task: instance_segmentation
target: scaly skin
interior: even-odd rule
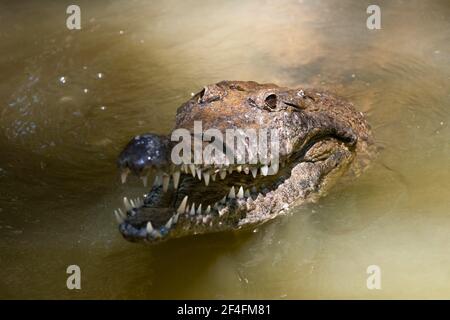
[[[171,151],[176,142],[171,142],[170,137],[151,134],[140,135],[131,140],[119,156],[118,164],[123,173],[122,181],[130,171],[146,180],[148,175],[160,176],[145,198],[132,201],[124,199],[126,214],[121,210],[116,211],[120,231],[127,240],[134,241],[160,242],[171,238],[251,227],[274,218],[294,206],[314,201],[331,187],[338,177],[345,173],[359,174],[367,165],[375,150],[369,127],[362,113],[356,111],[351,104],[329,93],[312,89],[292,89],[279,87],[273,84],[259,84],[255,82],[223,81],[206,87],[181,106],[177,111],[175,129],[186,128],[193,134],[194,121],[202,121],[203,131],[214,128],[224,133],[226,129],[243,128],[276,130],[280,138],[279,155],[281,168],[271,167],[266,177],[267,168],[262,163],[243,165],[174,165],[171,161]]]

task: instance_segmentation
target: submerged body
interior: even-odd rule
[[[237,128],[275,131],[279,139],[277,154],[278,162],[269,166],[264,162],[238,164],[232,163],[194,164],[190,161],[174,165],[170,154],[177,142],[171,141],[171,137],[152,134],[143,134],[132,139],[119,156],[118,164],[122,172],[122,182],[126,180],[127,174],[131,172],[145,180],[156,175],[155,183],[144,199],[124,200],[125,211],[120,209],[115,212],[122,235],[128,240],[154,242],[190,235],[239,229],[245,227],[251,227],[269,220],[285,212],[291,207],[304,203],[314,201],[331,187],[336,179],[344,173],[359,174],[366,166],[374,151],[370,129],[362,113],[356,111],[352,105],[329,93],[310,89],[289,89],[270,84],[259,84],[255,82],[223,81],[206,87],[181,106],[177,111],[175,129],[185,128],[194,135],[194,122],[201,121],[203,130],[216,129],[222,132]],[[270,147],[268,153],[273,160],[274,152]]]

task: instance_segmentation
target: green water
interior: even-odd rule
[[[382,30],[367,30],[366,25],[368,1],[219,1],[85,1],[81,1],[82,30],[66,30],[66,4],[53,1],[3,2],[0,7],[0,298],[426,298],[450,298],[450,129],[450,5],[448,1],[378,1],[382,15]],[[114,161],[123,146],[134,135],[146,132],[168,133],[172,127],[176,108],[204,85],[225,79],[252,80],[290,86],[306,84],[332,89],[353,102],[359,110],[366,112],[381,152],[369,171],[352,183],[342,183],[318,203],[293,210],[291,215],[277,219],[250,233],[226,233],[175,240],[154,247],[128,243],[119,235],[112,211],[121,204],[121,197],[143,193],[142,185],[135,180],[121,186]],[[66,267],[73,264],[81,266],[81,290],[66,289]],[[366,268],[377,264],[381,270],[382,290],[368,290]]]

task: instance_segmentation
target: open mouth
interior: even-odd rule
[[[288,155],[280,157],[279,163],[268,166],[261,163],[249,165],[197,165],[189,164],[175,165],[168,161],[156,161],[152,158],[153,163],[140,165],[142,156],[132,160],[123,153],[119,158],[122,182],[126,183],[127,177],[131,172],[141,178],[145,186],[151,177],[153,186],[143,199],[123,199],[124,208],[117,209],[115,213],[121,234],[129,241],[140,241],[157,242],[167,239],[169,235],[173,238],[191,235],[241,229],[269,220],[284,212],[299,201],[307,198],[313,202],[318,193],[326,190],[322,182],[333,178],[332,170],[337,174],[342,170],[336,170],[347,165],[355,154],[351,150],[353,145],[331,136],[325,136],[320,139],[305,141],[302,147]]]
[[[153,178],[154,182],[151,191],[145,195],[143,199],[130,199],[124,198],[124,208],[116,209],[115,214],[120,226],[119,228],[124,237],[130,240],[147,240],[153,242],[164,239],[168,234],[174,233],[174,235],[203,233],[209,230],[229,229],[231,224],[238,229],[257,202],[261,202],[269,197],[289,179],[292,170],[299,161],[295,160],[269,166],[260,164],[250,165],[208,166],[190,164],[177,166],[172,165],[170,169],[165,168],[147,167],[139,175],[145,186],[149,178]],[[126,181],[127,175],[132,171],[125,166],[122,170],[122,182]]]

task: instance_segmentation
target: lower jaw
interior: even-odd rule
[[[147,194],[143,204],[137,200],[124,199],[126,216],[122,213],[120,228],[123,235],[129,240],[156,240],[161,239],[168,233],[177,233],[178,225],[183,225],[183,229],[187,229],[193,233],[208,233],[212,231],[220,231],[239,227],[239,221],[245,218],[246,214],[255,202],[262,202],[265,194],[272,192],[269,183],[277,186],[277,181],[285,179],[281,174],[277,178],[265,177],[257,181],[245,176],[235,174],[228,179],[214,182],[207,187],[203,186],[200,181],[188,176],[183,178],[177,191],[164,193],[161,186],[153,188],[151,192]],[[165,197],[170,199],[173,215],[167,217],[166,223],[157,225],[146,220],[143,208],[153,208],[157,210],[162,210],[161,203],[153,203],[152,198],[156,197],[159,201]],[[202,203],[197,199],[203,199]],[[256,188],[258,182],[260,187]]]

